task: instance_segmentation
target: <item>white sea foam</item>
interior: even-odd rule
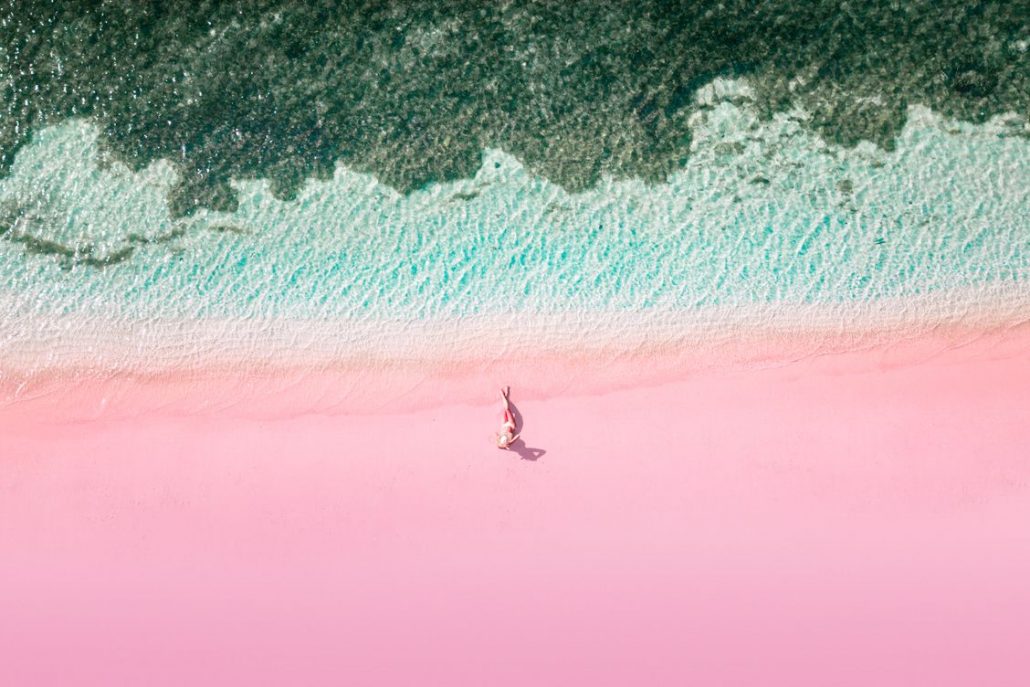
[[[232,367],[241,371],[283,367],[312,369],[450,365],[497,360],[528,361],[556,356],[572,359],[614,360],[643,354],[689,358],[690,364],[711,367],[745,365],[756,351],[767,361],[891,344],[927,335],[959,345],[982,334],[1018,331],[1030,324],[1030,292],[1020,285],[988,285],[951,292],[881,301],[840,304],[717,306],[690,311],[669,309],[610,312],[585,311],[514,316],[484,315],[413,320],[260,318],[163,318],[143,319],[82,314],[9,316],[2,330],[0,383],[65,372],[90,376],[128,373],[145,375]]]

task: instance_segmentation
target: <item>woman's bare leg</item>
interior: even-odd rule
[[[508,396],[510,392],[510,387],[501,389],[501,393],[503,405],[503,428],[511,432],[515,432],[515,419],[510,407]]]

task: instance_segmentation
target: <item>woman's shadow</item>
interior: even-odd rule
[[[509,449],[517,453],[522,460],[535,461],[546,454],[546,450],[541,448],[532,448],[527,445],[524,440],[520,437],[508,447]],[[509,406],[516,422],[519,434],[524,431],[524,422],[523,417],[516,405],[509,400]]]

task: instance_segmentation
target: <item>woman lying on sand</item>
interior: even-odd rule
[[[515,433],[516,425],[514,417],[510,409],[508,395],[510,391],[510,387],[501,390],[503,406],[502,425],[496,441],[498,449],[507,449],[518,439],[519,434]]]

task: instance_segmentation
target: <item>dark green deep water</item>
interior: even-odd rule
[[[1,0],[0,5],[0,176],[36,131],[70,117],[90,116],[101,126],[103,146],[135,170],[160,157],[174,161],[184,176],[170,198],[173,213],[187,214],[197,207],[232,210],[237,202],[229,178],[269,177],[279,198],[290,198],[307,177],[330,177],[338,160],[403,191],[475,174],[485,147],[501,148],[522,160],[531,170],[572,191],[591,187],[603,173],[658,182],[685,163],[690,147],[694,90],[719,75],[749,75],[765,116],[798,104],[814,115],[806,124],[827,140],[849,146],[866,139],[889,149],[905,121],[907,106],[921,103],[949,117],[978,122],[1002,112],[1030,113],[1030,1],[882,0],[841,2],[788,0],[703,2],[345,2],[305,1],[192,2]]]

